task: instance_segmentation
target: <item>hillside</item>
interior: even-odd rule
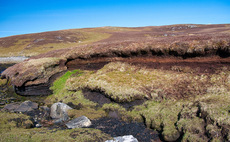
[[[109,37],[110,35],[106,33],[101,32],[97,32],[97,30],[95,29],[74,29],[72,30],[67,30],[55,31],[39,33],[22,35],[13,36],[2,38],[0,38],[0,57],[17,56],[26,56],[28,57],[55,50],[60,49],[78,46],[83,44],[87,44],[101,40]]]
[[[147,128],[155,130],[159,133],[160,140],[165,141],[230,141],[230,96],[230,24],[212,25],[203,25],[187,24],[185,25],[178,25],[143,27],[130,28],[120,27],[107,27],[69,30],[58,31],[16,36],[8,37],[0,39],[0,56],[31,56],[30,58],[7,69],[2,74],[1,79],[2,84],[12,84],[16,93],[22,96],[34,96],[39,103],[49,106],[54,103],[58,102],[71,103],[75,106],[80,106],[80,109],[74,109],[71,113],[72,117],[84,115],[95,121],[102,117],[110,117],[123,120],[127,122],[143,122]]]
[[[112,47],[121,49],[125,47],[134,50],[138,47],[144,49],[149,46],[152,48],[167,48],[174,49],[180,47],[181,52],[186,52],[183,50],[190,50],[187,52],[192,52],[196,49],[202,50],[206,45],[207,49],[214,45],[217,49],[220,46],[227,46],[224,44],[228,44],[230,31],[229,32],[230,25],[226,24],[220,25],[194,25],[190,24],[188,25],[174,25],[166,26],[144,27],[131,28],[119,27],[104,27],[98,28],[78,29],[74,29],[48,32],[22,35],[0,38],[0,56],[4,57],[7,56],[32,56],[47,52],[52,51],[59,49],[66,49],[72,47],[79,47],[79,48],[83,45],[88,47],[93,46],[98,50],[104,50],[99,48],[106,46],[110,48]],[[203,51],[196,51],[201,52]]]

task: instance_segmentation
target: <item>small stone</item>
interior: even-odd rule
[[[38,123],[34,126],[37,128],[41,128],[42,126],[42,125]]]
[[[66,126],[70,129],[73,128],[71,129],[76,128],[89,127],[91,125],[91,121],[85,116],[81,116],[81,117],[76,118],[72,120],[67,123],[66,122]]]
[[[4,102],[0,102],[0,105],[5,105],[5,103]]]
[[[108,140],[104,142],[138,142],[138,140],[134,137],[131,135],[125,135],[127,136],[114,137],[114,139],[112,140]]]

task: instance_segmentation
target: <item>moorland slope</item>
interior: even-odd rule
[[[8,68],[2,74],[2,78],[10,80],[14,87],[17,94],[28,96],[34,96],[49,95],[42,102],[46,104],[51,104],[58,101],[61,101],[66,103],[71,102],[77,105],[81,104],[85,110],[77,112],[83,115],[89,116],[93,119],[98,116],[96,113],[106,115],[110,112],[116,113],[116,116],[127,121],[143,121],[147,127],[157,130],[160,134],[163,141],[230,141],[230,109],[229,105],[230,85],[230,24],[212,25],[201,25],[187,24],[183,25],[177,25],[132,28],[110,27],[68,30],[50,32],[1,38],[0,43],[1,56],[31,56],[29,59]],[[95,116],[91,112],[95,112]]]

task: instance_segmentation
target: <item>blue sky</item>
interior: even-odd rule
[[[4,37],[14,35],[32,33],[57,30],[79,28],[93,27],[112,26],[129,27],[150,26],[191,23],[196,24],[217,24],[230,23],[230,0],[0,0],[0,37]]]

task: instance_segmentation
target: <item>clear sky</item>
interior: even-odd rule
[[[196,24],[217,24],[230,23],[230,0],[0,0],[0,37],[2,37],[20,34],[32,33],[57,30],[79,28],[93,27],[112,26],[129,27],[150,26],[191,23]]]

